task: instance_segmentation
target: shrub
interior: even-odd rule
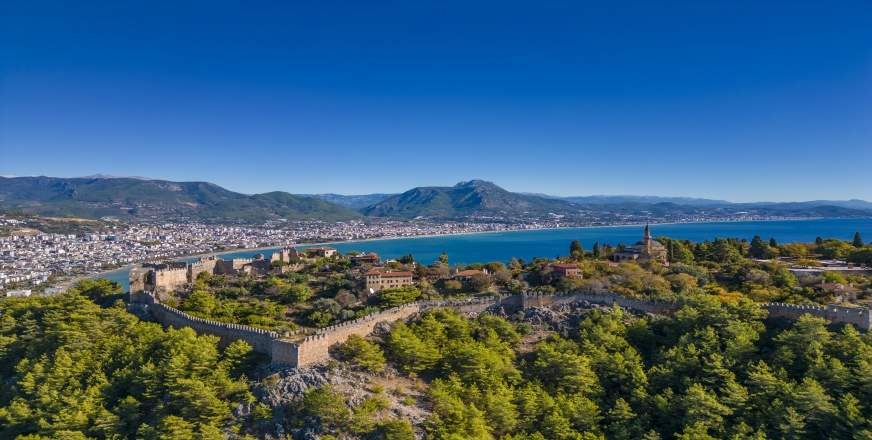
[[[470,287],[477,292],[483,292],[487,291],[491,284],[491,280],[489,276],[485,274],[481,273],[482,274],[476,274],[471,277],[469,281]]]
[[[421,292],[416,287],[410,286],[403,287],[383,289],[377,296],[378,303],[387,307],[394,307],[413,302],[420,296]]]
[[[363,309],[359,310],[355,312],[355,316],[356,318],[360,318],[371,314],[379,311],[380,310],[376,307],[368,306]]]
[[[301,402],[303,411],[310,416],[319,418],[324,425],[334,429],[338,429],[346,427],[349,423],[351,414],[349,410],[346,406],[342,395],[336,391],[332,384],[327,384],[317,388],[310,388],[305,394]]]
[[[343,357],[348,358],[362,367],[378,372],[383,370],[385,363],[385,358],[383,353],[379,346],[366,340],[358,335],[351,335],[346,342],[339,346],[338,351]]]
[[[410,422],[406,420],[393,419],[395,420],[390,420],[380,423],[378,429],[381,433],[384,439],[389,440],[414,440],[414,431]]]
[[[263,403],[258,403],[252,411],[252,415],[255,421],[258,422],[270,420],[273,418],[273,412],[271,408],[267,405]]]
[[[312,297],[313,293],[311,288],[306,285],[293,285],[285,288],[281,295],[281,302],[288,304],[296,304],[305,302]]]
[[[357,318],[357,313],[352,310],[342,310],[338,316],[338,320],[345,321],[352,320]]]
[[[215,299],[209,292],[200,290],[194,290],[184,302],[180,306],[181,310],[204,317],[210,317],[217,304]]]
[[[515,327],[517,332],[522,335],[526,335],[531,334],[533,329],[532,328],[531,324],[530,324],[526,322],[518,322]]]
[[[449,290],[457,291],[461,290],[463,286],[461,282],[456,280],[448,280],[444,282],[444,287]]]
[[[338,314],[342,309],[342,307],[339,303],[332,299],[320,298],[312,302],[313,307],[321,311],[329,314],[334,315]]]
[[[327,327],[334,318],[331,314],[316,310],[310,313],[307,319],[310,324],[314,327],[319,328]]]

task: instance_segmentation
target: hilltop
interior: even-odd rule
[[[341,221],[361,217],[358,213],[341,206],[316,198],[298,196],[280,191],[250,195],[237,193],[207,182],[175,182],[153,179],[111,177],[107,178],[61,178],[40,176],[28,177],[0,178],[0,209],[13,209],[47,216],[66,217],[71,216],[95,219],[107,217],[144,220],[168,220],[186,218],[207,221],[229,221],[262,222],[272,219]]]
[[[79,235],[95,233],[109,233],[126,227],[121,224],[115,224],[101,220],[69,217],[46,217],[19,211],[0,210],[0,237],[12,235],[18,235],[44,233],[59,234],[72,234]]]
[[[638,221],[648,218],[673,219],[683,216],[709,216],[722,217],[740,215],[744,212],[751,215],[770,216],[843,218],[872,217],[872,209],[864,208],[868,202],[855,200],[843,202],[828,201],[786,203],[750,203],[742,204],[716,200],[684,198],[665,198],[649,196],[603,196],[558,198],[541,194],[519,193],[510,192],[490,182],[479,180],[459,182],[454,187],[418,187],[358,210],[368,216],[410,218],[421,217],[455,219],[494,215],[509,217],[537,218],[558,216],[567,220],[592,219],[606,223],[634,217]]]
[[[417,217],[452,218],[476,215],[501,213],[512,215],[546,215],[550,213],[562,213],[576,210],[575,205],[568,201],[547,199],[510,192],[490,182],[479,180],[472,180],[459,183],[452,187],[417,187],[376,204],[364,208],[359,211],[368,216],[413,218]]]

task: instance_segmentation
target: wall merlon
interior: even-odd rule
[[[273,331],[237,324],[230,324],[193,317],[182,311],[160,304],[150,292],[141,292],[131,296],[131,302],[153,304],[152,311],[162,325],[177,327],[191,326],[198,334],[213,334],[219,337],[221,345],[225,347],[236,340],[243,339],[258,351],[270,355],[274,362],[298,365],[308,365],[326,359],[329,355],[328,346],[346,341],[351,334],[366,336],[381,322],[393,323],[428,309],[447,307],[455,307],[466,313],[480,313],[492,306],[521,307],[547,307],[581,301],[603,304],[609,306],[616,304],[621,307],[653,313],[672,313],[678,305],[628,298],[608,292],[560,292],[554,295],[544,295],[538,292],[529,292],[504,298],[494,297],[436,301],[419,301],[376,312],[366,316],[320,329],[307,336],[298,344],[282,340],[281,337],[304,333],[300,330],[283,334]],[[795,319],[807,313],[834,322],[851,323],[867,331],[872,325],[872,315],[869,310],[835,306],[804,306],[781,303],[758,304],[769,312],[770,316]]]

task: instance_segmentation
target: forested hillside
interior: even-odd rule
[[[825,439],[872,438],[869,420],[872,415],[872,340],[851,327],[831,328],[824,320],[805,316],[792,325],[782,320],[765,321],[766,312],[745,299],[735,305],[724,304],[707,295],[690,299],[674,317],[652,320],[629,315],[617,308],[591,312],[577,324],[534,345],[533,351],[519,350],[530,327],[485,314],[471,320],[449,310],[431,312],[411,325],[396,324],[388,336],[365,349],[349,350],[352,362],[378,369],[381,353],[408,375],[430,378],[427,403],[432,412],[424,426],[433,439],[573,440],[578,439]],[[329,431],[339,435],[348,432],[347,413],[319,415]]]
[[[87,438],[204,439],[225,438],[220,429],[230,429],[236,421],[231,411],[239,405],[253,401],[244,374],[253,368],[255,357],[248,344],[235,343],[221,353],[217,348],[217,337],[196,335],[191,329],[163,330],[159,324],[143,322],[127,313],[122,303],[103,309],[74,289],[73,293],[54,297],[0,299],[0,439],[27,438],[81,439]]]
[[[449,267],[447,253],[431,265],[415,264],[412,254],[387,264],[387,268],[413,271],[418,285],[385,289],[372,296],[354,273],[358,268],[341,253],[277,275],[199,275],[187,291],[177,290],[167,304],[204,318],[280,331],[321,328],[419,299],[465,298],[477,293],[503,295],[533,290],[542,293],[591,289],[676,304],[677,312],[667,317],[577,302],[556,307],[498,310],[468,317],[453,309],[434,310],[409,321],[383,325],[366,338],[355,336],[331,349],[332,359],[310,368],[257,367],[260,357],[241,341],[219,351],[216,337],[197,336],[190,329],[168,330],[139,320],[124,309],[120,285],[107,280],[81,281],[67,294],[54,297],[0,298],[0,439],[29,438],[256,438],[410,440],[416,436],[435,440],[722,439],[872,439],[872,338],[853,328],[806,315],[795,322],[770,318],[755,302],[783,301],[800,305],[834,303],[864,307],[872,293],[867,275],[830,272],[796,277],[789,267],[813,267],[819,257],[867,261],[871,249],[857,233],[853,242],[822,238],[810,243],[725,239],[697,243],[661,237],[670,266],[651,261],[610,264],[605,261],[618,247],[596,245],[589,253],[574,241],[562,260],[533,259]],[[851,295],[813,288],[823,281],[856,287]],[[555,277],[555,263],[578,266],[584,276]],[[453,269],[480,271],[463,282],[447,278]],[[777,261],[777,256],[790,256],[794,262]]]
[[[279,191],[250,195],[237,193],[207,182],[174,182],[159,180],[144,180],[136,178],[108,178],[0,177],[0,208],[11,209],[58,217],[75,216],[95,219],[109,216],[124,219],[153,220],[184,219],[195,219],[211,221],[242,221],[260,223],[272,219],[341,221],[359,217],[359,213],[314,197],[302,197]]]

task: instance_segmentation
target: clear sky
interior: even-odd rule
[[[355,194],[404,191],[414,186],[447,185],[474,178],[490,180],[510,190],[565,195],[622,194],[701,197],[741,201],[787,201],[860,198],[872,201],[872,1],[503,2],[235,2],[56,2],[0,1],[0,175],[80,176],[100,173],[214,182],[234,191]]]

